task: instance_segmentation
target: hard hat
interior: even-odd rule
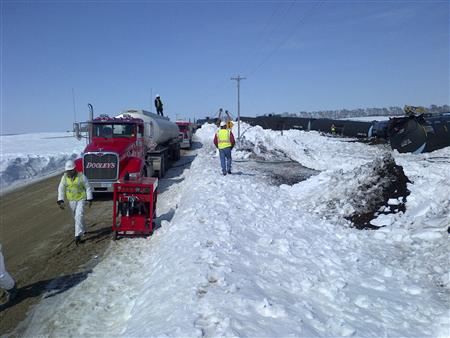
[[[220,127],[226,126],[226,122],[225,121],[221,121],[220,123]]]
[[[66,171],[75,169],[75,164],[73,160],[68,160],[65,164],[65,169]]]
[[[159,93],[158,95],[157,93],[156,98],[160,97]]]

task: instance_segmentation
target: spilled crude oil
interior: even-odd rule
[[[269,183],[270,184],[278,186],[285,184],[286,185],[293,185],[309,178],[319,173],[318,171],[310,169],[301,165],[300,163],[293,161],[275,161],[253,160],[241,161],[237,160],[241,168],[247,171],[254,172],[258,175],[266,178]]]
[[[368,168],[372,171],[366,180],[358,188],[354,195],[348,196],[356,212],[346,217],[356,229],[377,229],[381,226],[373,226],[370,222],[381,214],[390,214],[406,211],[406,199],[410,192],[406,186],[410,182],[402,167],[397,165],[392,155],[388,154],[382,158],[376,159],[373,164],[368,164]],[[248,160],[237,161],[243,169],[267,179],[268,183],[278,186],[283,184],[290,185],[306,180],[312,176],[319,174],[319,172],[305,167],[299,163],[291,160],[286,153],[278,149],[269,149],[261,143],[256,144],[244,139],[239,150],[247,154]],[[395,206],[389,204],[390,198],[399,201]]]
[[[380,226],[371,225],[371,221],[376,218],[381,214],[391,214],[406,211],[406,199],[409,194],[407,187],[409,180],[405,174],[402,167],[397,165],[392,156],[387,156],[381,159],[378,159],[377,163],[372,169],[372,173],[371,178],[359,186],[357,196],[353,202],[356,212],[345,217],[351,222],[353,227],[361,230],[366,229],[377,230]],[[305,167],[299,163],[288,159],[280,152],[275,154],[272,152],[273,157],[268,160],[261,159],[261,156],[255,156],[247,160],[237,160],[233,162],[239,162],[239,167],[245,171],[265,178],[269,184],[278,186],[283,185],[293,185],[320,173],[318,171]],[[390,198],[400,202],[395,205],[389,205]]]
[[[407,188],[407,185],[410,181],[403,171],[403,167],[396,164],[392,156],[386,156],[380,161],[380,165],[375,167],[373,171],[373,180],[361,186],[360,189],[367,194],[369,203],[366,204],[366,208],[347,217],[357,229],[370,229],[375,230],[380,227],[371,224],[371,220],[382,214],[391,214],[401,212],[405,212],[406,208],[406,199],[410,192]],[[401,201],[398,205],[389,205],[389,199]]]

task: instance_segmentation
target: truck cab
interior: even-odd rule
[[[190,122],[186,121],[176,121],[177,127],[178,125],[179,131],[180,147],[190,149],[192,145],[193,127],[193,126]]]
[[[146,154],[146,150],[144,144],[144,127],[143,120],[131,117],[115,117],[102,116],[93,119],[89,126],[89,141],[81,157],[75,161],[77,170],[84,173],[89,180],[94,192],[113,192],[113,183],[126,176],[130,177],[151,176],[152,172],[149,172],[149,165],[145,162]]]

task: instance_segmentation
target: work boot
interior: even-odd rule
[[[227,171],[228,174],[232,174],[231,169]]]
[[[81,236],[76,236],[75,239],[75,243],[77,247],[79,244],[85,243],[83,242],[85,241],[81,239]]]
[[[227,173],[225,172],[223,172],[224,177]]]
[[[14,284],[13,288],[8,290],[6,290],[8,294],[8,302],[13,300],[17,295],[18,291],[16,285],[17,284]]]

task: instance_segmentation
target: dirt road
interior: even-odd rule
[[[20,323],[22,327],[27,324],[22,322],[26,317],[29,310],[45,295],[46,291],[62,292],[82,281],[102,257],[111,243],[112,203],[112,196],[108,195],[100,199],[96,198],[91,208],[86,208],[86,241],[77,247],[74,242],[74,228],[68,205],[66,210],[61,210],[56,206],[57,187],[61,176],[59,175],[10,192],[0,198],[0,239],[7,269],[16,280],[19,292],[15,300],[6,306],[0,309],[0,334],[10,336],[11,331]],[[20,335],[22,331],[20,327],[14,332],[15,336]]]

